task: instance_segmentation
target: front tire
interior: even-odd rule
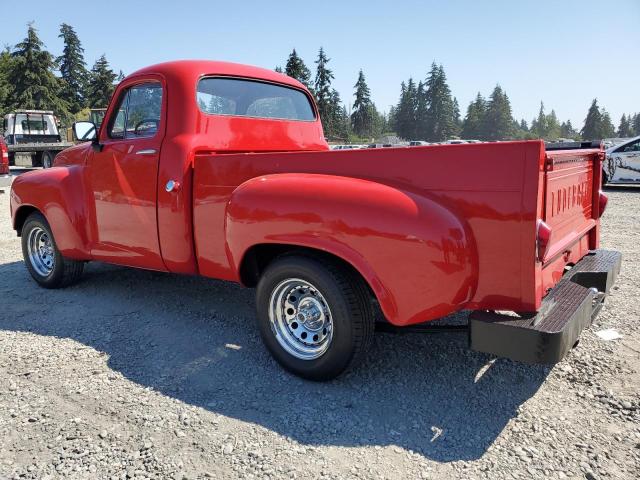
[[[367,286],[360,276],[345,266],[334,261],[312,256],[287,255],[274,260],[268,267],[260,279],[257,289],[257,314],[260,332],[266,346],[277,361],[287,370],[306,379],[321,381],[332,379],[356,365],[364,356],[373,338],[374,326],[374,314]]]
[[[32,277],[40,286],[51,289],[65,287],[77,282],[81,277],[84,266],[84,262],[74,260],[63,257],[57,247],[50,227],[44,216],[39,213],[32,213],[24,223],[21,233],[23,255],[25,264]]]

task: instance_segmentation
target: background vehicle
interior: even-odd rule
[[[409,146],[424,146],[431,145],[431,143],[424,141],[410,141],[409,144]]]
[[[3,122],[4,137],[8,147],[10,164],[18,166],[31,167],[41,166],[45,168],[52,166],[55,156],[61,151],[73,144],[62,140],[58,130],[57,120],[52,111],[28,110],[19,110],[5,115]]]
[[[8,150],[7,146],[2,137],[0,137],[0,176],[9,175],[9,157]]]
[[[570,150],[547,150],[541,141],[329,151],[313,97],[299,81],[269,70],[221,62],[185,61],[156,65],[131,74],[118,87],[96,138],[94,125],[83,121],[74,125],[78,139],[93,130],[93,140],[65,150],[56,159],[55,168],[22,174],[12,182],[11,209],[14,228],[21,237],[26,267],[41,287],[59,288],[79,280],[85,261],[95,260],[141,268],[230,280],[256,289],[258,326],[266,347],[285,368],[305,378],[325,380],[336,376],[361,360],[373,337],[378,305],[386,322],[399,327],[430,321],[463,309],[474,310],[469,325],[470,348],[523,361],[552,363],[561,360],[597,312],[620,267],[620,254],[598,250],[600,218],[608,200],[600,191],[602,153],[598,145],[581,144]],[[517,315],[495,313],[504,309]]]
[[[636,183],[640,182],[640,136],[631,139],[623,143],[611,147],[606,150],[606,160],[603,165],[603,184],[607,183],[611,184],[620,183]]]

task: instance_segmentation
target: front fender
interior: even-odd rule
[[[52,230],[57,246],[63,255],[73,259],[86,260],[90,258],[87,236],[88,225],[80,171],[81,167],[76,165],[67,167],[57,167],[29,172],[16,177],[12,184],[10,201],[13,226],[18,231],[23,209],[31,210],[36,209],[45,216]]]
[[[472,298],[477,282],[477,257],[470,231],[456,215],[431,198],[368,180],[317,174],[275,174],[249,180],[235,190],[227,207],[225,224],[228,254],[232,266],[238,269],[247,250],[257,244],[273,243],[297,245],[326,251],[347,261],[364,277],[374,292],[387,319],[397,325],[406,325],[438,318],[460,309]]]

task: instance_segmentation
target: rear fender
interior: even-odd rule
[[[64,256],[79,260],[88,260],[90,256],[87,237],[88,227],[86,211],[86,204],[82,187],[83,183],[80,174],[80,166],[69,166],[29,172],[16,177],[12,184],[10,201],[13,227],[20,235],[21,224],[24,210],[36,210],[45,216],[52,230],[58,248]]]
[[[274,174],[248,180],[235,190],[228,204],[225,225],[228,257],[231,265],[238,273],[245,253],[254,245],[269,243],[296,245],[328,252],[350,263],[369,284],[389,321],[397,325],[405,325],[434,319],[460,309],[473,297],[477,282],[477,257],[469,228],[454,214],[433,199],[376,182],[339,176],[312,174]]]

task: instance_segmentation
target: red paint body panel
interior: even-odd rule
[[[76,259],[95,259],[137,267],[240,281],[239,271],[247,250],[261,244],[289,244],[331,252],[351,264],[369,283],[389,321],[400,326],[433,319],[464,308],[527,311],[537,310],[546,291],[556,284],[566,265],[576,262],[599,243],[600,150],[545,153],[543,142],[535,141],[338,151],[328,151],[320,121],[299,121],[204,114],[196,104],[196,85],[203,76],[239,77],[282,84],[308,93],[298,81],[272,71],[223,62],[183,61],[152,66],[130,75],[117,87],[114,98],[133,85],[150,81],[160,82],[163,88],[161,123],[155,137],[130,140],[109,139],[105,127],[99,134],[101,152],[84,143],[59,154],[52,169],[21,175],[14,183],[11,200],[13,222],[19,222],[22,209],[38,209],[47,217],[63,254]],[[552,228],[549,250],[542,262],[537,260],[536,229],[538,220],[543,220]],[[103,126],[114,116],[117,102],[111,102]],[[163,186],[172,179],[180,186],[168,193]],[[157,151],[157,155],[136,156],[140,149]]]

